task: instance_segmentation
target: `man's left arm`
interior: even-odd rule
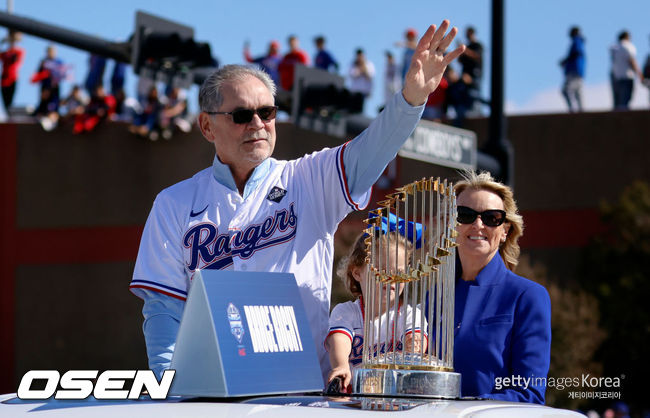
[[[402,145],[414,129],[421,117],[425,105],[412,107],[405,101],[401,93],[397,93],[386,106],[384,110],[360,135],[346,145],[343,154],[343,160],[345,168],[345,172],[351,196],[356,200],[366,193],[379,177],[387,165],[395,156]]]
[[[403,89],[386,106],[384,110],[370,125],[366,130],[347,145],[343,155],[346,177],[351,195],[354,199],[367,192],[412,132],[420,118],[428,97],[438,86],[448,65],[464,52],[466,46],[462,45],[445,55],[445,51],[457,34],[457,28],[453,28],[445,35],[450,23],[445,19],[437,30],[435,25],[430,26],[418,43],[406,75]]]

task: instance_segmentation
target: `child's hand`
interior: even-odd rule
[[[329,372],[328,379],[328,383],[336,377],[340,377],[342,381],[342,391],[347,393],[351,393],[351,387],[349,387],[351,380],[351,371],[348,364],[344,365],[345,366],[336,367]]]
[[[422,348],[420,334],[414,335],[414,333],[409,333],[404,339],[403,348],[405,352],[420,353],[422,352]],[[426,336],[425,339],[426,342]]]

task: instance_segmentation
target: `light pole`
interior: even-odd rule
[[[504,34],[505,30],[504,9],[505,0],[492,0],[492,20],[491,37],[492,49],[491,72],[491,93],[488,138],[484,150],[488,154],[492,156],[498,161],[500,168],[498,177],[503,182],[514,188],[514,151],[510,142],[506,139],[507,123],[504,112],[505,83],[504,85],[505,73],[504,59],[505,53]]]

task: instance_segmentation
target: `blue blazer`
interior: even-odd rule
[[[549,294],[543,286],[515,274],[507,269],[498,251],[491,261],[480,271],[475,281],[465,282],[457,275],[455,294],[455,321],[454,370],[462,374],[461,385],[462,395],[518,402],[526,402],[544,404],[545,400],[546,379],[550,362],[551,326],[551,310]]]

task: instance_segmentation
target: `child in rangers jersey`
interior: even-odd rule
[[[325,341],[325,346],[328,351],[332,369],[328,377],[330,383],[336,376],[341,378],[343,388],[348,390],[352,375],[351,369],[360,365],[363,357],[364,327],[364,298],[363,291],[368,275],[369,266],[366,262],[366,242],[367,234],[361,234],[357,239],[349,255],[343,259],[337,272],[344,281],[348,290],[358,299],[338,304],[332,311],[329,322],[329,332]],[[401,297],[405,284],[388,284],[382,287],[381,297],[376,300],[374,312],[378,313],[373,320],[374,356],[400,351],[419,352],[421,339],[413,336],[423,328],[426,334],[427,323],[420,324],[421,313],[420,308],[402,304]],[[396,229],[394,222],[391,226],[382,225],[382,232],[379,236],[380,248],[387,249],[392,254],[397,254],[397,270],[405,271],[405,258],[410,258],[413,244],[403,236],[404,221],[400,218],[401,226]],[[415,223],[419,236],[422,229],[421,225]],[[391,214],[391,221],[398,219]],[[388,299],[388,315],[386,305],[386,299]],[[396,314],[395,303],[399,303]],[[424,335],[424,345],[426,346],[426,335]],[[413,223],[409,223],[409,228],[413,228]]]

